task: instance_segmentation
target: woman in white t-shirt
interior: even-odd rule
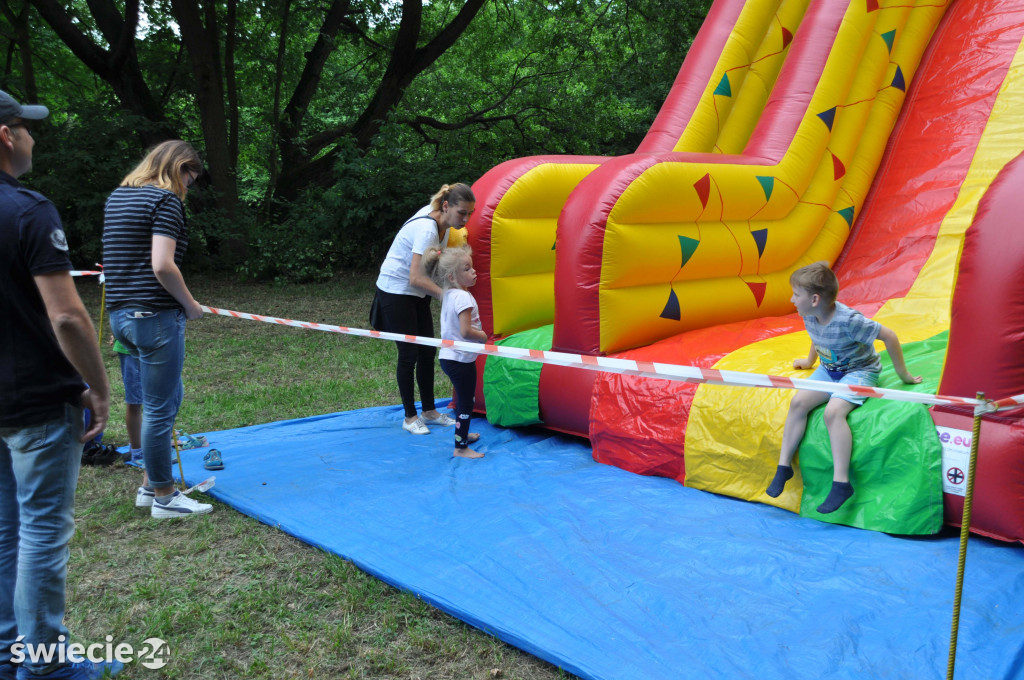
[[[425,267],[435,281],[444,291],[440,318],[442,339],[477,343],[486,342],[487,336],[482,327],[477,302],[468,289],[475,285],[477,276],[472,263],[471,251],[468,246],[429,251],[425,258]],[[476,388],[476,353],[447,346],[440,349],[440,365],[452,382],[455,391],[457,420],[455,434],[454,456],[477,459],[485,455],[467,447],[479,439],[479,434],[469,432]]]
[[[381,267],[370,317],[371,326],[379,331],[434,337],[433,319],[430,307],[431,297],[441,298],[442,290],[426,273],[423,266],[423,255],[430,250],[447,247],[449,228],[463,228],[475,208],[475,198],[469,186],[460,183],[442,186],[430,201],[402,226],[395,238]],[[455,420],[437,411],[434,404],[434,370],[435,348],[397,341],[398,359],[396,377],[405,414],[402,428],[413,434],[429,434],[427,423],[449,426],[455,425]],[[417,415],[414,396],[414,380],[419,389],[423,414]]]

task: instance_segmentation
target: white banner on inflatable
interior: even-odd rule
[[[935,426],[942,448],[943,489],[945,493],[961,496],[965,496],[968,483],[969,465],[972,437],[972,432],[943,426]]]

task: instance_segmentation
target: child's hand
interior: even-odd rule
[[[899,376],[904,384],[919,384],[923,381],[921,376],[912,376],[908,374]]]
[[[805,357],[793,360],[793,368],[800,370],[808,370],[812,368],[814,364],[814,360]]]

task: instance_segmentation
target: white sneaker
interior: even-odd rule
[[[403,420],[402,428],[411,433],[417,435],[428,435],[430,432],[422,419],[418,417],[410,423]]]
[[[158,500],[154,499],[151,509],[151,517],[156,518],[172,518],[192,515],[205,514],[212,512],[212,505],[200,503],[192,499],[176,490],[173,497],[166,503],[162,503]]]
[[[135,501],[135,508],[148,508],[152,506],[154,502],[155,495],[153,490],[140,486],[138,489]]]
[[[440,413],[436,418],[429,418],[424,415],[421,415],[422,422],[433,424],[444,427],[454,426],[456,424],[456,420],[444,413]]]

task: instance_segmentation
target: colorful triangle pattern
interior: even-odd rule
[[[832,108],[818,114],[818,116],[827,126],[831,132],[836,112],[836,107],[832,107]]]
[[[833,167],[834,171],[834,179],[837,181],[845,176],[846,171],[845,166],[839,158],[832,152]]]
[[[854,216],[854,206],[849,206],[851,207],[844,208],[837,211],[840,216],[847,222],[850,227],[852,227]]]
[[[905,92],[906,90],[906,86],[905,79],[902,72],[901,68],[897,64],[895,74],[891,86]]]
[[[681,313],[679,301],[674,291],[670,289],[670,293],[669,298],[660,316],[662,318],[679,321],[681,318]]]
[[[699,241],[689,237],[678,235],[679,242],[681,250],[681,263],[680,268],[685,267],[687,263],[699,245]]]
[[[788,28],[782,27],[783,51],[789,46],[793,39],[793,34]]]
[[[882,38],[887,45],[890,53],[891,54],[893,48],[896,30],[895,29],[882,34],[881,35]]]
[[[732,95],[730,83],[728,78],[728,74],[724,74],[720,82],[714,91],[714,95],[717,95],[731,97]]]
[[[710,193],[710,175],[708,173],[693,185],[703,206],[706,209]]]
[[[745,282],[755,299],[758,308],[762,304],[766,291],[766,282]]]
[[[753,231],[751,233],[752,238],[753,238],[758,249],[759,257],[762,257],[766,246],[768,230],[766,228]]]

